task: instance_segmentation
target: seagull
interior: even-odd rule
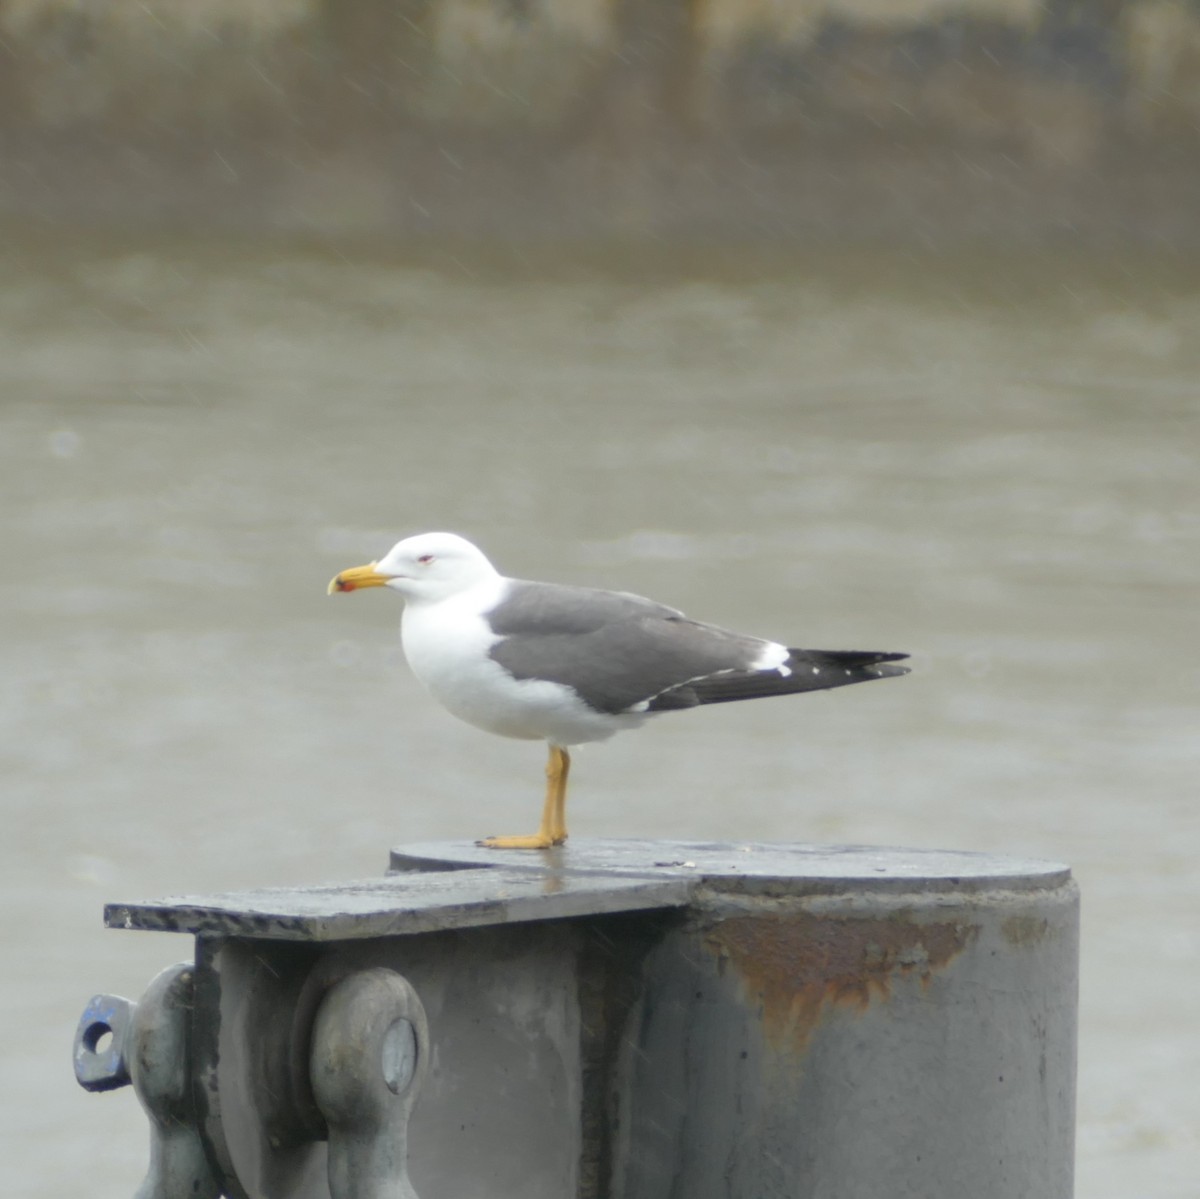
[[[548,849],[567,840],[565,809],[571,746],[607,739],[621,730],[637,728],[655,714],[706,705],[839,687],[908,673],[904,653],[804,650],[694,621],[675,609],[631,593],[503,577],[477,546],[457,534],[434,532],[401,539],[381,560],[342,571],[329,583],[328,594],[385,586],[404,597],[400,642],[412,671],[437,701],[463,721],[503,737],[547,741],[546,791],[539,831],[530,835],[486,837],[477,844],[498,849]]]

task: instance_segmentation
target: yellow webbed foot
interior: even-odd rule
[[[566,839],[565,830],[561,835],[557,836],[541,832],[529,835],[491,836],[475,841],[478,846],[496,849],[547,849],[564,843]]]

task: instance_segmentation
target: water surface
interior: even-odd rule
[[[5,748],[3,868],[6,1157],[12,1193],[43,1199],[128,1196],[145,1168],[146,1125],[131,1093],[85,1096],[70,1079],[70,1033],[93,990],[139,996],[153,972],[191,953],[187,939],[102,930],[104,900],[380,874],[392,843],[525,830],[539,812],[542,750],[478,733],[434,708],[400,664],[392,595],[324,596],[327,578],[415,531],[445,527],[475,538],[506,573],[639,590],[707,619],[807,646],[912,651],[911,677],[835,693],[677,714],[577,756],[569,818],[574,835],[826,841],[968,848],[1070,861],[1085,893],[1078,1193],[1088,1199],[1193,1199],[1200,1148],[1200,921],[1196,613],[1200,568],[1200,296],[1187,269],[1164,263],[836,257],[793,264],[590,263],[505,269],[444,251],[413,264],[314,249],[170,243],[9,246],[0,291],[0,464],[3,470],[0,699]]]

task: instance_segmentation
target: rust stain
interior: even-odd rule
[[[865,1011],[873,1000],[887,1001],[894,979],[917,976],[923,987],[975,939],[979,928],[965,923],[914,924],[909,917],[861,919],[803,915],[738,917],[723,921],[707,934],[708,947],[717,954],[723,968],[729,962],[747,992],[761,1002],[764,1030],[770,1043],[779,1049],[801,1052],[828,1007]]]
[[[1031,948],[1042,942],[1047,937],[1049,930],[1049,923],[1046,918],[1029,915],[1007,917],[1002,924],[1002,933],[1008,943],[1015,948]]]

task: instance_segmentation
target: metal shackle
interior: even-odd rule
[[[399,974],[383,967],[364,970],[341,980],[324,996],[314,1022],[310,1074],[314,1098],[329,1128],[328,1167],[330,1199],[418,1199],[408,1176],[408,1122],[428,1067],[429,1034],[425,1011],[413,987]]]

